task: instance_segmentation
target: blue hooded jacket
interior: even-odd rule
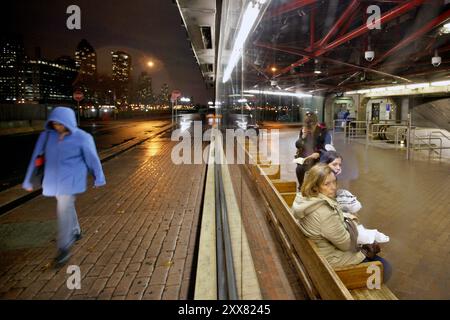
[[[94,186],[101,186],[106,184],[100,160],[98,156],[93,137],[88,133],[78,128],[75,117],[75,113],[72,109],[65,107],[57,107],[51,113],[45,125],[45,129],[40,135],[35,146],[25,179],[22,185],[24,189],[31,189],[30,178],[34,167],[35,159],[44,152],[45,160],[44,178],[42,184],[44,196],[69,195],[78,194],[86,191],[87,179],[87,172],[91,173],[95,179]],[[52,127],[52,121],[58,122],[71,132],[59,142],[59,135]]]

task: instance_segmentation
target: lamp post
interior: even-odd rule
[[[177,98],[181,96],[181,92],[178,90],[173,90],[171,94],[171,98],[170,98],[172,105],[172,114],[171,118],[172,120],[172,128],[174,124],[174,103],[176,103],[177,99]]]

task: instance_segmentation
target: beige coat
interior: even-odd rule
[[[343,214],[338,205],[337,202],[321,194],[317,197],[309,198],[304,198],[298,192],[293,205],[293,211],[294,215],[298,221],[302,232],[309,238],[313,240],[318,248],[319,252],[328,262],[332,267],[336,267],[360,263],[365,259],[365,255],[359,251],[353,252],[354,245],[351,240],[350,234],[346,227]]]

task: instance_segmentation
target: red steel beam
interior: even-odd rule
[[[314,57],[320,56],[349,41],[367,32],[371,29],[368,28],[366,22],[363,25],[356,29],[337,39],[331,43],[319,49],[314,53]],[[409,11],[422,4],[426,0],[411,0],[404,4],[398,6],[382,15],[378,21],[382,24],[396,18],[401,15]],[[275,78],[283,74],[289,72],[293,68],[309,61],[310,58],[305,57],[285,68],[275,75]]]
[[[422,4],[426,0],[413,0],[401,5],[400,5],[382,15],[379,20],[375,21],[376,24],[379,21],[380,24],[390,21]],[[355,38],[368,32],[370,29],[368,28],[366,22],[363,25],[351,32],[337,39],[323,48],[316,52],[317,55],[321,55]]]
[[[353,0],[346,9],[327,34],[326,35],[317,45],[317,47],[321,47],[328,43],[331,37],[349,20],[349,18],[359,6],[360,1],[358,0]]]
[[[444,22],[450,18],[450,10],[448,10],[443,13],[429,22],[425,25],[403,40],[395,46],[374,62],[370,65],[376,65],[380,63],[395,52],[404,47],[415,40],[419,38],[431,30]]]
[[[351,26],[354,20],[357,16],[359,12],[358,10],[355,10],[351,16],[347,21],[340,31],[338,36],[340,37],[344,35],[348,30]]]
[[[337,60],[329,58],[323,57],[317,57],[318,59],[332,63],[342,65],[353,68],[369,72],[376,73],[381,75],[390,77],[407,82],[412,82],[411,80],[395,75],[366,67]],[[289,47],[285,46],[274,46],[269,44],[259,43],[254,44],[261,47],[268,48],[279,51],[296,55],[301,55],[310,58],[314,58],[314,53],[307,52],[303,50],[299,50],[298,48]]]
[[[295,0],[297,1],[292,1],[288,3],[281,5],[273,10],[268,16],[268,18],[272,18],[301,8],[314,3],[318,1],[316,0]]]

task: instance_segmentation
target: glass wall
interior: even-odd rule
[[[406,267],[400,262],[404,257],[398,246],[411,240],[408,235],[426,231],[425,225],[414,230],[404,225],[399,227],[404,216],[409,215],[418,222],[425,218],[419,208],[432,207],[437,217],[442,215],[432,201],[416,196],[427,190],[426,186],[403,190],[422,174],[423,166],[406,162],[409,153],[430,155],[441,162],[435,167],[437,183],[443,183],[441,173],[448,169],[448,143],[450,139],[450,48],[450,3],[446,1],[359,1],[223,0],[220,21],[220,36],[217,54],[216,111],[221,120],[221,129],[278,128],[278,162],[257,158],[263,162],[279,165],[277,173],[271,175],[272,186],[278,183],[297,183],[295,156],[299,130],[307,112],[316,113],[319,124],[333,134],[333,146],[343,157],[342,174],[338,177],[339,187],[348,189],[363,200],[364,222],[380,228],[397,239],[394,245],[386,249],[386,255],[404,275]],[[248,182],[245,169],[236,170],[230,166],[230,171],[235,171],[233,184],[243,221],[251,220],[244,195],[244,187]],[[392,286],[401,297],[443,297],[409,287],[402,292],[401,277],[394,276]],[[397,217],[385,216],[382,203],[396,202]],[[289,208],[298,190],[280,191]],[[419,200],[417,207],[409,205]],[[427,275],[431,280],[434,270]],[[406,149],[411,145],[416,151]]]

